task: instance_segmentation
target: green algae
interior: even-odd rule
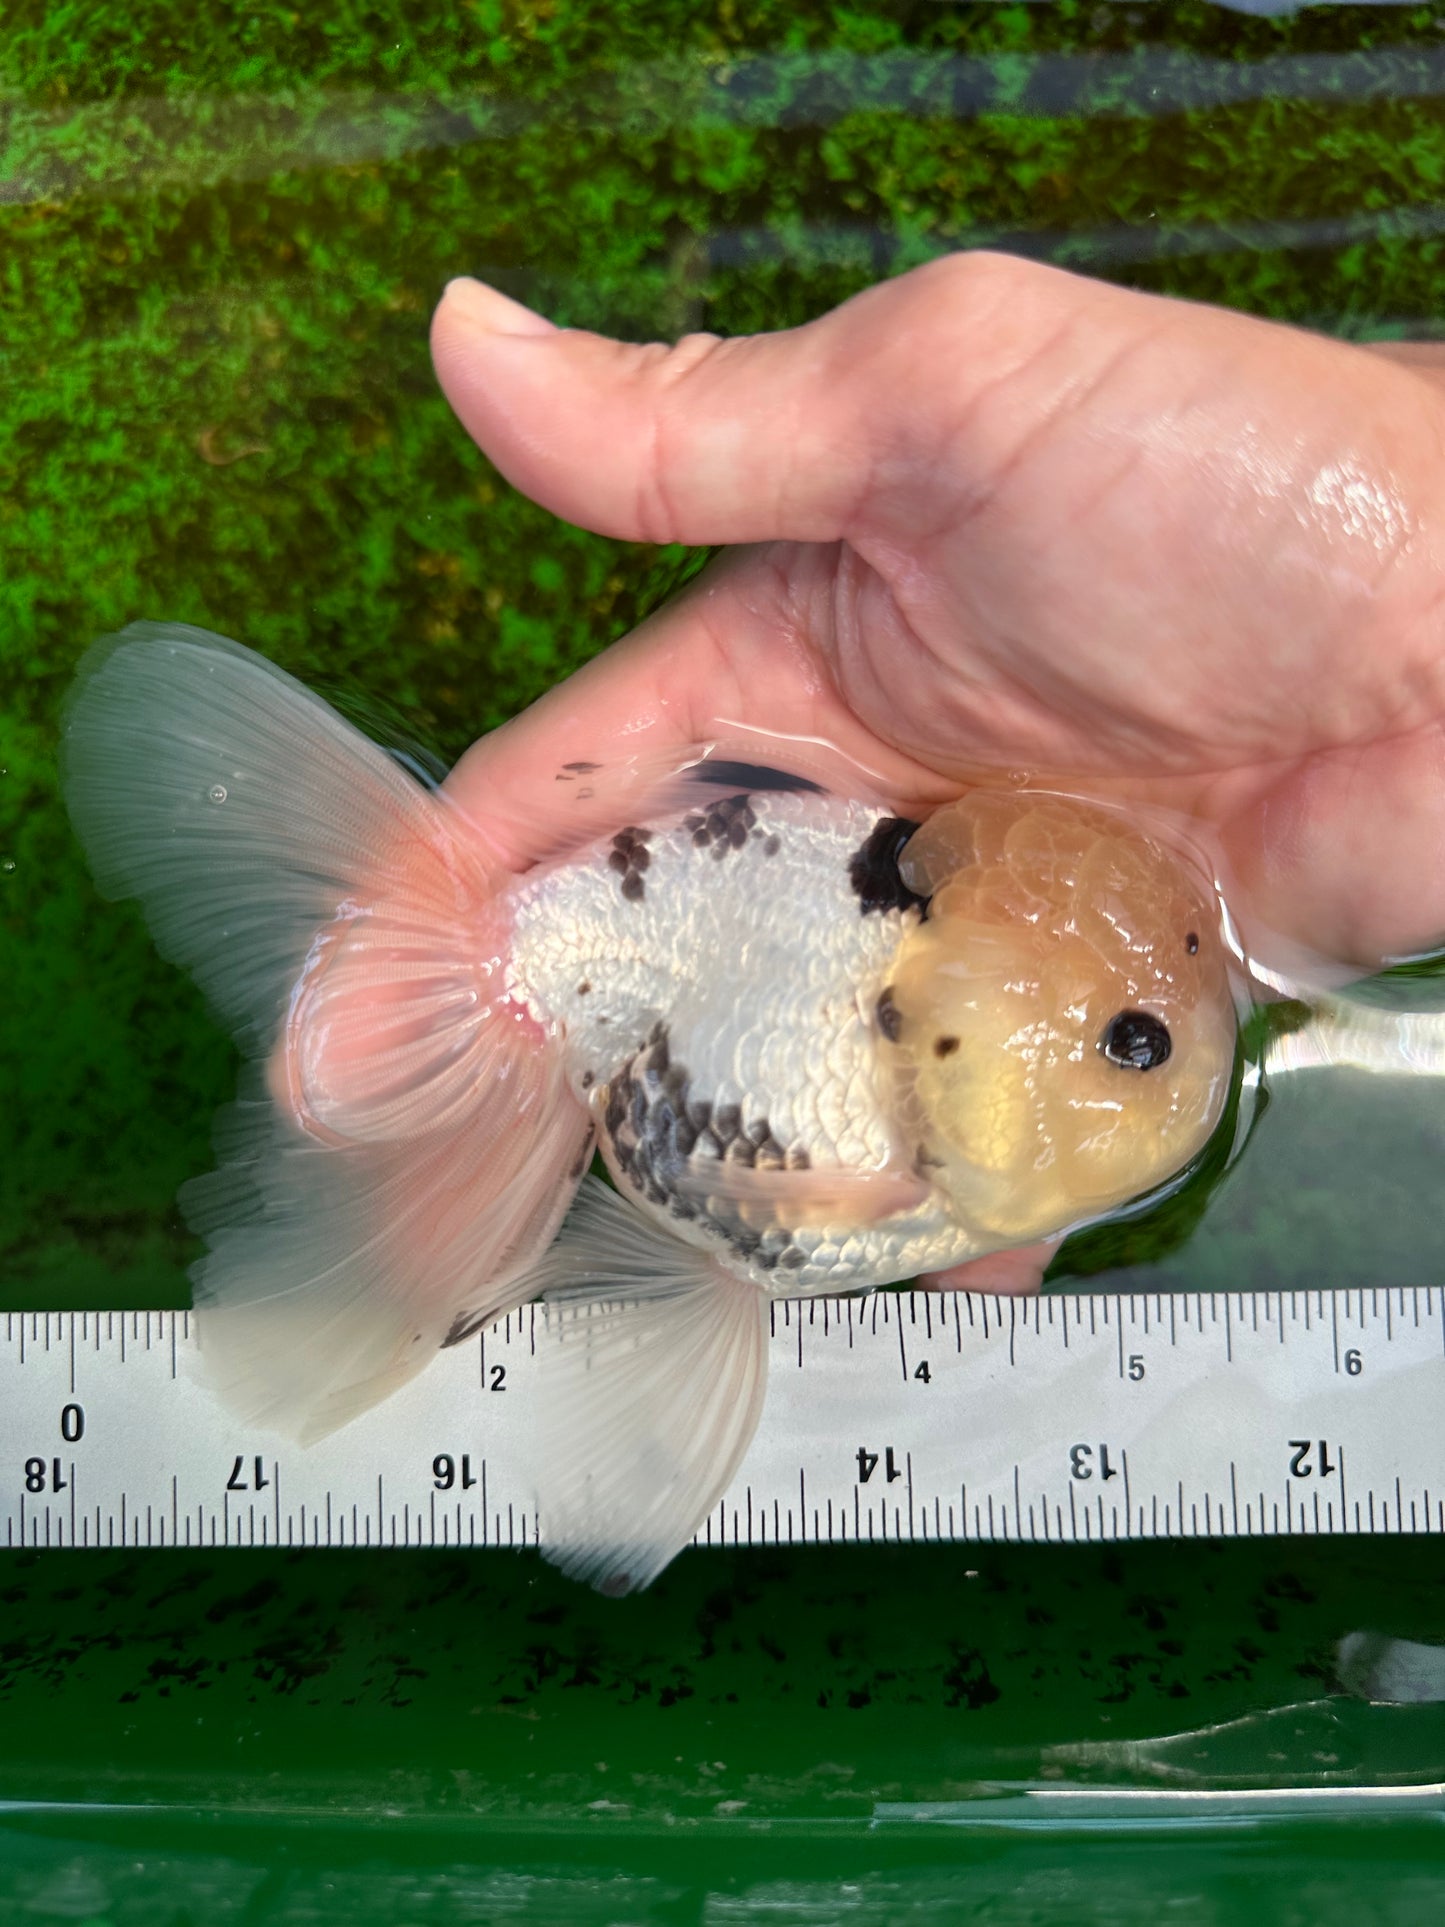
[[[560,524],[510,492],[455,427],[429,372],[426,317],[450,274],[479,272],[564,320],[634,336],[790,326],[876,280],[948,249],[990,243],[1152,288],[1364,336],[1430,331],[1445,310],[1445,137],[1439,122],[1445,43],[1430,9],[1331,9],[1261,21],[1205,7],[684,4],[338,6],[313,13],[272,4],[229,15],[159,3],[111,10],[25,1],[0,31],[0,862],[0,1279],[0,1303],[66,1305],[183,1303],[190,1243],[172,1204],[178,1183],[208,1162],[209,1115],[230,1090],[234,1060],[186,981],[155,959],[137,914],[95,898],[57,799],[53,755],[59,706],[79,656],[94,637],[143,615],[200,623],[260,646],[303,677],[368,690],[451,756],[627,629],[695,565],[695,557],[608,542]],[[1288,1199],[1301,1173],[1286,1157],[1227,1241],[1232,1277],[1298,1275],[1302,1237],[1324,1264],[1349,1227],[1400,1209],[1399,1182],[1311,1187],[1305,1216]],[[1071,1248],[1065,1270],[1159,1261],[1208,1208],[1209,1173],[1160,1211]]]

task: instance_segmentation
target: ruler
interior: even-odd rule
[[[916,1292],[773,1305],[769,1389],[762,1425],[735,1480],[697,1537],[710,1545],[909,1540],[1080,1542],[1169,1537],[1378,1532],[1445,1533],[1445,1287],[1408,1290],[1011,1298]],[[316,1446],[301,1450],[237,1423],[207,1390],[189,1313],[9,1313],[0,1318],[0,1546],[525,1546],[538,1542],[531,1464],[548,1337],[541,1307],[526,1307],[468,1345],[445,1353],[388,1403]]]

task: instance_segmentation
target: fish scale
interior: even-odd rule
[[[903,931],[899,915],[863,919],[847,881],[846,864],[878,812],[821,796],[754,798],[757,820],[748,844],[719,858],[693,844],[689,812],[650,834],[643,895],[633,903],[623,896],[608,844],[517,892],[511,964],[515,980],[529,1003],[566,1022],[570,1051],[597,1067],[620,1062],[626,1048],[638,1050],[659,1018],[676,1034],[687,1033],[691,1064],[718,1101],[743,1102],[760,1078],[771,1084],[768,1101],[785,1106],[792,1098],[773,1066],[762,1063],[771,1039],[787,1038],[789,1078],[814,1049],[830,1047],[836,1034],[820,1017],[828,993],[852,1006],[860,978],[885,972]],[[770,835],[779,838],[775,855],[764,855]],[[802,1063],[803,1081],[810,1081],[813,1065]]]
[[[661,1030],[671,1063],[686,1067],[690,1095],[712,1114],[734,1105],[743,1133],[759,1126],[801,1168],[881,1169],[911,1155],[898,1141],[874,1008],[905,934],[920,920],[917,909],[863,908],[849,868],[883,816],[875,806],[815,793],[770,792],[705,801],[656,826],[638,825],[517,891],[509,984],[537,1015],[563,1022],[569,1075],[596,1112],[604,1156],[625,1174],[632,1160],[616,1136],[647,1079],[646,1061]],[[746,1274],[773,1290],[802,1294],[885,1273],[899,1279],[967,1257],[975,1244],[935,1196],[879,1227],[841,1224],[792,1229],[758,1253],[730,1253]],[[644,1192],[639,1199],[681,1236],[700,1243],[706,1235],[676,1207]],[[628,1106],[607,1103],[623,1073],[628,1073]],[[729,830],[725,841],[706,827],[710,817]]]

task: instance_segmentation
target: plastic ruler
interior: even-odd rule
[[[1445,1287],[1409,1290],[1012,1298],[919,1292],[780,1302],[773,1307],[769,1389],[762,1425],[735,1480],[697,1538],[703,1544],[937,1540],[1083,1541],[1272,1534],[1445,1532]],[[526,1546],[538,1538],[529,1458],[538,1398],[545,1397],[546,1314],[528,1306],[473,1342],[443,1354],[403,1392],[325,1441],[304,1450],[238,1424],[208,1391],[189,1313],[0,1314],[0,1546]]]

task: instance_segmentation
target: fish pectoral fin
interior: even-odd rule
[[[545,1357],[539,1502],[543,1553],[565,1572],[612,1596],[647,1586],[691,1539],[730,1482],[756,1429],[764,1398],[769,1322],[768,1295],[653,1223],[596,1180],[588,1179],[558,1241],[528,1279],[546,1291],[547,1351]]]
[[[927,1181],[916,1173],[893,1165],[872,1170],[812,1166],[805,1169],[765,1168],[716,1159],[694,1160],[671,1182],[679,1193],[697,1201],[722,1200],[736,1206],[754,1229],[869,1225],[922,1206],[930,1195]]]

